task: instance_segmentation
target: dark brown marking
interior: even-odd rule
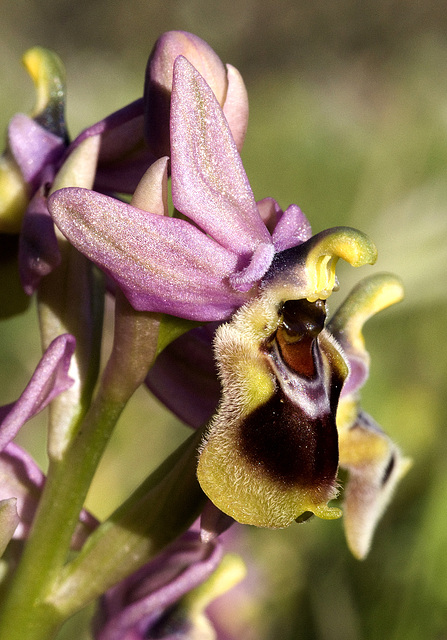
[[[240,450],[248,462],[256,468],[261,467],[270,479],[283,485],[319,490],[324,490],[334,485],[338,464],[338,439],[334,413],[323,413],[317,417],[311,418],[288,399],[279,387],[277,391],[271,399],[248,416],[240,426],[239,439]]]
[[[314,302],[310,302],[306,299],[299,299],[297,300],[290,300],[283,302],[280,311],[282,318],[282,325],[291,342],[299,340],[306,336],[314,339],[323,329],[326,317],[326,306],[324,300],[318,300]]]
[[[391,474],[396,462],[394,453],[393,453],[390,458],[387,465],[382,478],[381,484],[382,488],[385,485],[389,478]]]
[[[312,303],[305,299],[285,301],[280,307],[281,323],[276,333],[276,338],[282,359],[291,370],[302,376],[310,377],[315,374],[315,370],[312,352],[312,345],[314,340],[323,329],[326,316],[326,307],[323,299]]]

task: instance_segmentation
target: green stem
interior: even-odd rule
[[[93,533],[77,558],[65,567],[55,588],[48,600],[67,617],[71,615],[102,594],[109,588],[135,571],[150,560],[157,553],[189,528],[202,510],[206,499],[196,479],[197,449],[202,437],[202,432],[196,432],[157,468],[114,514]]]

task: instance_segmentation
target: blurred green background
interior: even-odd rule
[[[445,331],[447,324],[447,13],[444,2],[435,0],[317,1],[201,0],[169,0],[77,3],[72,0],[3,0],[0,10],[0,124],[3,130],[13,113],[31,109],[34,92],[20,61],[23,51],[36,44],[55,49],[66,63],[68,91],[68,119],[71,135],[142,94],[146,59],[157,36],[168,29],[186,29],[206,39],[224,60],[240,69],[248,86],[251,114],[243,161],[257,199],[273,195],[283,207],[296,201],[309,217],[315,231],[339,224],[355,226],[370,234],[380,250],[376,269],[397,272],[405,282],[406,300],[371,321],[364,332],[372,358],[371,376],[363,394],[363,405],[415,461],[378,529],[370,556],[362,563],[352,559],[345,545],[341,521],[314,521],[282,531],[239,529],[240,543],[254,565],[252,576],[230,617],[240,622],[239,638],[251,640],[436,640],[447,639],[447,439],[445,414],[447,353]],[[189,432],[140,390],[125,412],[98,474],[87,505],[102,518]],[[40,357],[34,307],[25,314],[0,324],[0,405],[16,399]],[[44,467],[46,463],[44,418],[37,418],[19,436]],[[341,291],[331,298],[334,309],[355,281],[372,271],[365,267],[362,272],[340,268]],[[67,624],[60,638],[89,638],[82,614]]]

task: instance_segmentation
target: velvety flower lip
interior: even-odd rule
[[[272,262],[276,249],[275,240],[281,249],[290,244],[299,244],[308,233],[308,223],[298,207],[291,207],[280,217],[277,234],[272,237],[261,217],[234,141],[221,108],[208,85],[188,61],[180,56],[175,63],[171,110],[172,192],[174,206],[194,224],[185,220],[156,215],[92,191],[72,188],[58,191],[49,198],[48,206],[54,221],[70,242],[114,279],[136,309],[163,312],[194,320],[209,321],[226,319],[250,297],[250,289],[256,288]]]

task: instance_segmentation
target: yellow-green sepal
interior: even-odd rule
[[[358,283],[331,319],[328,325],[329,329],[334,336],[341,337],[344,343],[348,343],[356,351],[364,351],[364,342],[362,331],[365,322],[375,314],[402,300],[404,293],[402,281],[397,276],[387,273],[379,273],[364,279]]]
[[[65,139],[67,135],[64,117],[66,90],[65,68],[59,56],[54,52],[40,46],[36,46],[26,51],[22,59],[24,65],[32,79],[36,90],[36,101],[31,116],[47,130]]]

